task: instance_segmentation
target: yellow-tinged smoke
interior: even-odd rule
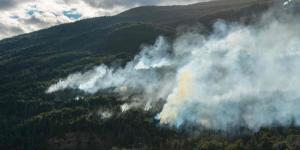
[[[167,123],[171,123],[175,121],[179,112],[178,106],[183,106],[188,100],[193,91],[192,86],[193,88],[193,81],[192,72],[189,70],[185,70],[181,72],[178,77],[178,84],[173,93],[168,98],[168,102],[164,107],[163,111],[160,114],[160,119],[161,123],[165,124]]]
[[[189,90],[190,90],[192,86],[191,87],[192,82],[191,73],[190,71],[184,71],[181,75],[179,79],[178,86],[178,93],[176,95],[175,99],[181,100],[179,99],[185,100],[187,98]]]

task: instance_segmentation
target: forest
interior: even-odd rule
[[[292,124],[288,127],[281,126],[261,128],[259,131],[255,132],[246,128],[241,128],[234,134],[211,130],[207,130],[199,132],[197,127],[190,125],[183,126],[179,128],[172,128],[165,126],[161,126],[155,116],[162,108],[163,100],[149,112],[139,108],[135,108],[124,112],[120,107],[126,103],[118,94],[100,91],[95,94],[88,94],[78,90],[68,89],[50,94],[45,92],[49,86],[75,72],[89,70],[98,65],[103,64],[110,66],[123,66],[139,52],[142,46],[153,44],[158,36],[163,35],[171,41],[175,39],[178,34],[178,30],[198,23],[204,35],[208,35],[212,30],[213,23],[220,19],[230,22],[240,22],[246,25],[251,24],[274,3],[270,0],[259,1],[255,0],[244,1],[235,0],[201,3],[187,6],[141,7],[135,8],[114,16],[87,19],[72,23],[60,25],[34,32],[6,39],[0,41],[0,150],[39,150],[43,149],[56,150],[94,150],[98,149],[109,150],[243,150],[300,150],[300,128]],[[107,115],[102,114],[107,111]]]

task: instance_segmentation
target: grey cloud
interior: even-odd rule
[[[33,0],[0,0],[0,10],[3,10],[15,7],[16,6],[21,3],[32,1]]]
[[[187,0],[183,2],[182,0],[82,0],[94,7],[102,8],[106,9],[113,8],[119,6],[127,8],[131,8],[135,6],[150,5],[170,4],[183,3],[187,4],[190,3],[204,1],[206,0]]]
[[[13,18],[14,20],[15,18],[18,23],[18,25],[15,25],[5,24],[5,22],[0,23],[0,39],[3,39],[8,37],[22,34],[27,32],[31,30],[33,30],[33,28],[41,29],[47,27],[49,27],[50,23],[46,20],[46,21],[41,18],[44,16],[41,16],[33,15],[28,18],[18,18],[20,17]],[[57,22],[57,24],[64,23],[62,22]],[[57,21],[59,21],[58,19]]]
[[[83,0],[87,3],[94,7],[107,8],[112,8],[116,6],[130,7],[134,7],[136,5],[151,5],[156,4],[160,2],[160,0]]]
[[[17,27],[14,27],[8,26],[2,23],[0,23],[0,32],[1,30],[0,35],[0,39],[7,37],[11,35],[15,35],[24,33],[24,32],[21,28]]]
[[[191,3],[205,1],[209,1],[207,0],[184,0],[186,1],[178,0],[62,0],[66,3],[69,4],[78,3],[79,1],[83,1],[93,7],[99,8],[108,9],[120,6],[126,8],[131,8],[136,6],[151,5],[170,4],[174,4],[178,3],[183,4],[187,4]],[[35,0],[0,0],[0,10],[12,8],[22,3],[33,1]]]
[[[32,16],[28,19],[23,19],[22,21],[26,24],[36,25],[42,27],[44,27],[48,25],[48,23],[35,16]]]

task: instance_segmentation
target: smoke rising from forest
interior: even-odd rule
[[[288,126],[292,124],[300,126],[300,67],[300,26],[299,17],[286,13],[276,12],[266,13],[257,23],[250,25],[245,25],[237,23],[228,23],[224,21],[217,21],[214,25],[214,32],[208,36],[194,30],[183,34],[173,41],[169,41],[163,37],[159,37],[154,45],[142,48],[141,52],[123,68],[112,68],[105,65],[101,65],[87,72],[72,74],[49,87],[47,94],[66,89],[78,89],[93,94],[101,90],[111,90],[125,97],[134,95],[132,103],[138,103],[147,110],[161,99],[166,101],[162,110],[157,116],[161,124],[179,127],[184,124],[193,124],[209,129],[226,131],[238,127],[246,127],[252,130],[275,125]]]

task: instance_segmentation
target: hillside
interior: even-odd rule
[[[74,100],[75,92],[71,90],[55,94],[46,94],[45,90],[52,84],[71,73],[90,69],[95,66],[103,63],[112,66],[121,66],[134,57],[142,45],[151,45],[160,34],[172,39],[176,36],[178,27],[199,24],[204,26],[202,33],[209,33],[214,22],[218,19],[239,22],[247,24],[251,23],[272,5],[273,0],[222,0],[183,6],[145,6],[132,9],[111,17],[103,17],[87,19],[72,23],[60,25],[42,30],[6,39],[0,41],[0,145],[0,149],[97,149],[117,149],[121,148],[136,149],[218,149],[226,147],[234,149],[265,149],[274,146],[284,149],[291,145],[299,148],[299,129],[295,128],[285,129],[287,128],[265,129],[255,134],[245,130],[246,134],[239,138],[229,137],[208,131],[200,137],[191,138],[183,132],[157,127],[157,122],[153,119],[155,114],[145,112],[138,110],[133,110],[124,114],[120,113],[120,106],[123,102],[119,101],[118,96],[107,93],[100,93],[94,96],[82,94],[86,97],[79,101]],[[99,109],[114,111],[118,114],[108,120],[102,119],[98,114]]]
[[[103,17],[83,20],[74,23],[66,24],[35,32],[0,41],[0,57],[1,77],[0,82],[2,86],[0,88],[2,92],[9,89],[16,89],[9,92],[13,97],[18,96],[13,91],[19,93],[18,89],[22,88],[16,83],[12,83],[11,80],[15,82],[22,82],[24,79],[32,84],[36,84],[40,77],[49,79],[53,78],[52,73],[55,77],[61,77],[60,73],[56,68],[64,69],[66,74],[72,71],[81,70],[83,66],[91,66],[105,62],[102,57],[115,57],[118,55],[125,55],[130,58],[138,51],[141,44],[152,44],[158,35],[164,35],[169,37],[173,37],[178,26],[199,23],[203,24],[209,29],[211,24],[218,19],[222,19],[236,21],[250,21],[252,17],[267,9],[271,1],[246,1],[232,0],[227,1],[203,3],[185,6],[147,7],[141,7],[133,9],[112,17]],[[28,72],[36,72],[40,73],[33,76]],[[71,63],[71,67],[61,68]],[[6,100],[9,97],[4,96]]]

